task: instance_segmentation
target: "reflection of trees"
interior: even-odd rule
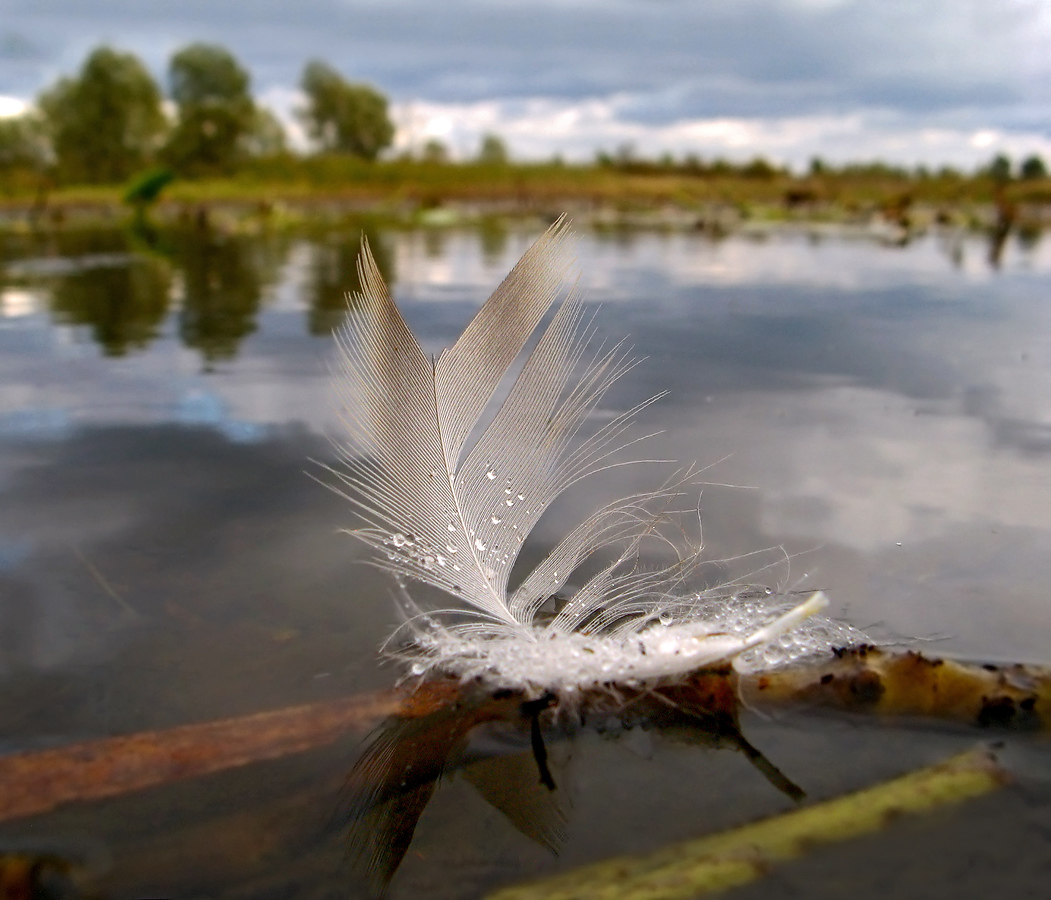
[[[361,286],[357,270],[357,261],[361,243],[361,233],[366,238],[379,268],[389,286],[393,284],[393,268],[391,252],[378,233],[369,229],[360,232],[334,234],[315,244],[307,290],[309,307],[308,318],[308,332],[315,335],[328,335],[342,323],[347,307],[347,293],[360,290]]]
[[[145,347],[157,334],[168,307],[171,276],[170,266],[162,259],[127,255],[126,236],[118,229],[91,228],[52,231],[31,240],[29,246],[20,248],[23,254],[62,263],[51,282],[51,311],[57,320],[67,324],[88,327],[107,356],[118,356]]]
[[[57,318],[66,323],[90,327],[94,338],[107,356],[122,356],[130,349],[142,349],[155,337],[166,313],[169,299],[170,269],[163,262],[145,258],[136,258],[126,264],[89,268],[58,279],[53,289],[52,308]]]
[[[44,232],[33,236],[34,243],[30,252],[43,256],[75,260],[80,257],[101,254],[119,254],[127,251],[127,246],[123,232],[115,228],[86,228],[84,229],[66,229]]]
[[[438,260],[442,259],[446,256],[447,232],[444,228],[436,227],[438,228],[425,228],[422,233],[424,249],[424,253],[427,259],[434,260]]]
[[[174,276],[182,282],[179,336],[187,346],[199,349],[207,365],[235,356],[240,342],[255,329],[264,289],[275,281],[287,256],[289,238],[271,235],[235,236],[221,234],[208,227],[157,228],[145,220],[136,220],[130,229],[92,229],[49,232],[45,239],[21,242],[19,255],[39,257],[45,270],[55,261],[58,273],[47,279],[53,285],[52,312],[60,322],[91,327],[95,339],[109,356],[118,356],[146,346],[158,333],[169,306]]]
[[[1023,252],[1030,253],[1036,250],[1041,241],[1042,235],[1042,230],[1039,222],[1026,222],[1018,226],[1017,233],[1017,241],[1020,248]]]
[[[485,219],[480,223],[479,234],[483,258],[486,264],[494,266],[500,264],[507,247],[508,233],[505,223],[498,219]]]
[[[200,350],[207,364],[234,357],[241,341],[255,330],[263,287],[272,280],[283,257],[282,247],[265,239],[236,237],[217,234],[208,229],[187,230],[174,234],[171,242],[176,264],[182,271],[184,278],[184,294],[179,326],[180,336],[186,345]]]

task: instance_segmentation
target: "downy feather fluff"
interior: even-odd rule
[[[415,676],[435,671],[517,690],[570,692],[605,684],[657,682],[725,661],[756,668],[855,640],[859,633],[814,615],[827,604],[821,591],[803,600],[726,588],[690,594],[688,581],[700,563],[700,546],[683,546],[672,563],[650,569],[639,564],[644,542],[661,538],[677,499],[696,481],[691,469],[649,492],[633,494],[594,512],[571,531],[512,591],[508,580],[524,540],[553,500],[571,484],[617,463],[633,416],[656,397],[582,435],[582,427],[611,385],[635,365],[622,345],[589,351],[593,330],[576,290],[557,303],[567,272],[567,222],[562,218],[536,241],[479,311],[454,345],[434,360],[425,353],[400,314],[366,244],[359,260],[361,292],[351,297],[347,320],[338,333],[338,389],[348,438],[339,444],[338,490],[354,503],[367,524],[350,532],[374,549],[374,562],[397,577],[407,620],[395,635],[405,646],[389,653],[403,660]],[[413,581],[431,585],[449,598],[442,608],[420,608],[405,590]],[[590,573],[552,613],[547,609],[582,565]],[[528,354],[524,350],[553,306],[553,315]]]

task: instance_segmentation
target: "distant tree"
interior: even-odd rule
[[[47,138],[45,123],[41,117],[32,113],[25,113],[0,119],[0,177],[19,169],[40,169],[46,164],[50,156],[50,148]]]
[[[617,166],[624,167],[629,167],[639,161],[637,150],[633,142],[627,141],[620,144],[617,148],[614,155],[614,161]]]
[[[820,176],[828,173],[828,168],[822,157],[816,156],[811,158],[809,165],[809,174],[812,176]]]
[[[478,155],[478,161],[485,165],[506,165],[509,160],[509,154],[505,142],[497,134],[489,133],[483,136]]]
[[[257,106],[251,127],[242,140],[244,151],[251,156],[271,156],[287,152],[288,148],[287,135],[284,126],[274,113],[267,108]]]
[[[1011,163],[1009,158],[1003,154],[998,154],[989,165],[986,171],[989,176],[997,183],[1004,183],[1010,180],[1011,176]]]
[[[857,162],[844,165],[840,170],[841,174],[857,178],[888,179],[906,179],[910,178],[910,171],[903,166],[877,161],[867,162]]]
[[[683,159],[681,167],[683,171],[692,175],[696,175],[703,174],[705,167],[703,162],[699,155],[691,152],[687,154]]]
[[[761,157],[756,157],[741,168],[740,172],[744,177],[758,179],[769,179],[775,177],[780,171],[768,161]]]
[[[391,145],[394,135],[394,126],[388,114],[388,100],[370,85],[347,82],[341,74],[324,62],[315,60],[306,64],[300,85],[308,98],[308,106],[300,113],[310,135],[320,149],[324,151],[349,154],[369,160],[375,159],[381,151]]]
[[[1042,158],[1037,155],[1033,155],[1026,158],[1022,163],[1020,167],[1020,175],[1022,179],[1029,180],[1036,180],[1046,178],[1048,174],[1046,166]]]
[[[121,181],[150,161],[159,145],[166,127],[161,105],[161,94],[154,80],[138,58],[106,47],[91,52],[77,77],[61,79],[37,98],[46,125],[60,176],[67,181],[105,182]]]
[[[726,177],[735,174],[735,167],[727,160],[723,158],[716,158],[708,165],[708,172],[712,175],[718,177]]]
[[[231,171],[249,150],[246,144],[258,120],[256,107],[249,92],[250,75],[224,47],[196,42],[172,56],[169,68],[170,93],[178,108],[178,118],[166,148],[166,156],[177,169],[193,174]]]
[[[431,138],[425,144],[423,148],[422,157],[425,162],[441,164],[448,163],[450,158],[448,147],[442,142],[435,138]]]

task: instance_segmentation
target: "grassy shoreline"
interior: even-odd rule
[[[771,171],[758,175],[736,172],[693,172],[647,164],[616,166],[434,164],[406,161],[371,163],[336,157],[261,160],[231,177],[200,180],[175,180],[151,212],[159,221],[220,215],[228,220],[265,219],[277,223],[362,215],[405,224],[454,225],[494,216],[545,216],[568,210],[578,221],[601,225],[688,227],[730,232],[746,223],[774,224],[800,222],[853,226],[879,223],[908,231],[940,224],[982,230],[1013,226],[1039,228],[1051,226],[1051,178],[999,184],[989,177],[947,173],[922,177],[877,167],[800,176]],[[43,178],[25,178],[0,187],[0,227],[44,227],[70,222],[111,221],[131,215],[123,201],[126,185],[52,187]]]

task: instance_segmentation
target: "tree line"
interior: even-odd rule
[[[64,183],[117,183],[149,167],[163,165],[187,177],[229,174],[248,158],[287,152],[286,133],[278,118],[252,99],[250,74],[226,48],[208,43],[194,43],[173,54],[168,65],[166,95],[138,56],[103,46],[91,52],[77,75],[64,77],[38,95],[34,108],[21,115],[0,120],[0,173],[18,168],[47,170]],[[317,151],[373,159],[392,143],[395,129],[388,112],[388,99],[371,85],[351,82],[326,63],[315,59],[305,65],[300,83],[308,102],[298,113]],[[166,112],[166,98],[173,113]]]
[[[40,93],[33,108],[20,116],[0,119],[0,183],[32,185],[40,174],[65,184],[119,183],[138,173],[148,173],[139,188],[158,190],[166,181],[149,178],[160,169],[187,177],[231,174],[252,158],[281,156],[289,151],[283,123],[252,98],[250,74],[224,46],[195,42],[173,54],[168,64],[165,92],[137,56],[105,46],[93,50],[76,75],[64,77]],[[300,82],[307,103],[297,113],[316,152],[373,160],[392,144],[395,132],[385,96],[369,84],[351,82],[326,62],[311,59],[304,67]],[[641,158],[629,143],[612,152],[598,151],[594,166],[635,174],[675,174],[705,178],[734,177],[760,182],[792,176],[787,169],[759,157],[743,164],[720,159],[704,160],[690,153],[678,160],[668,153],[656,159]],[[911,171],[884,163],[833,165],[814,158],[807,175],[920,180],[931,178],[964,179],[968,176],[947,166],[933,173],[922,166]],[[1012,180],[1037,181],[1048,178],[1045,161],[1035,154],[1015,163],[1001,153],[975,173],[1001,187]],[[495,134],[483,135],[476,162],[499,168],[510,161],[505,143]],[[433,138],[423,145],[418,158],[426,163],[442,164],[450,161],[448,147]]]
[[[634,174],[682,174],[703,177],[734,177],[757,180],[792,177],[792,171],[786,166],[776,164],[760,156],[739,163],[722,158],[704,159],[690,152],[678,159],[667,152],[656,158],[640,156],[631,144],[625,144],[612,153],[605,150],[598,150],[593,161],[596,167]],[[935,171],[922,164],[914,168],[883,162],[849,162],[838,165],[827,162],[819,157],[813,157],[803,177],[817,178],[831,176],[864,179],[924,180],[937,178],[959,180],[969,177],[967,173],[948,165],[942,166]],[[1041,156],[1032,154],[1015,163],[1007,154],[999,153],[989,162],[978,167],[973,173],[977,177],[990,179],[999,186],[1012,181],[1034,181],[1048,178],[1048,167]]]

